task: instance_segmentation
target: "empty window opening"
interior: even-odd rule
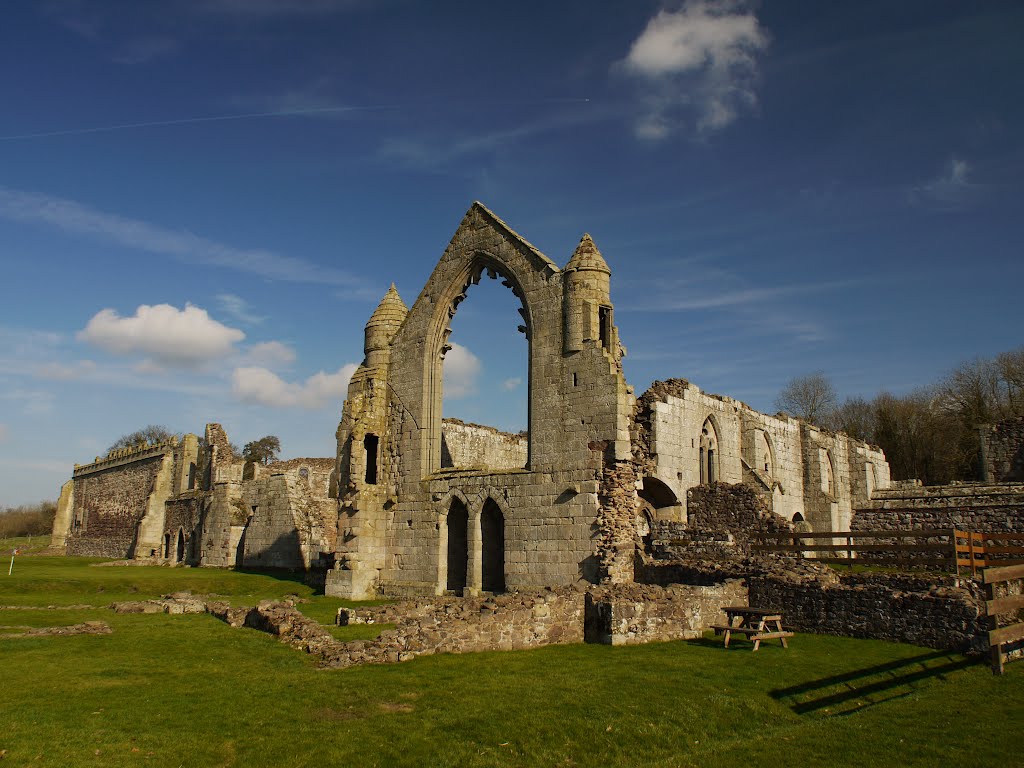
[[[183,562],[185,557],[185,537],[182,529],[179,529],[177,540],[176,555],[176,562]]]
[[[483,591],[494,593],[500,593],[505,591],[504,517],[498,505],[489,498],[485,503],[481,515],[482,561],[482,587]]]
[[[572,381],[573,387],[577,387],[578,385],[578,377],[577,373],[574,372],[572,375]]]
[[[447,589],[461,596],[467,584],[468,564],[468,511],[463,503],[457,499],[453,499],[447,518]]]
[[[368,434],[364,437],[365,461],[365,482],[372,485],[377,484],[378,462],[378,452],[379,438],[373,434]]]
[[[170,555],[171,545],[171,537],[170,533],[165,533],[164,538],[163,555],[164,559],[169,559]]]
[[[607,306],[599,306],[599,333],[602,346],[607,350],[611,350],[612,340],[612,308]]]
[[[482,469],[521,469],[528,465],[529,439],[529,343],[526,333],[527,314],[523,302],[512,289],[513,281],[484,266],[479,277],[472,276],[463,293],[452,302],[454,311],[442,353],[442,390],[438,395],[442,413],[441,434],[436,436],[436,466],[440,468]]]
[[[195,489],[196,477],[196,464],[192,461],[189,466],[188,478],[188,482],[187,487],[190,490]]]

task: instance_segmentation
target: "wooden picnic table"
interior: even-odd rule
[[[728,606],[721,609],[727,616],[726,624],[711,625],[716,634],[724,634],[724,647],[728,647],[731,635],[735,633],[745,636],[753,642],[753,651],[757,651],[762,640],[773,639],[780,639],[782,646],[788,648],[786,637],[794,637],[794,632],[782,630],[782,612],[778,610],[745,606]]]

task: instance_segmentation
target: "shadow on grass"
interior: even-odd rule
[[[868,667],[768,692],[776,700],[794,699],[809,694],[824,694],[792,702],[791,709],[799,715],[846,705],[853,706],[829,714],[844,715],[909,695],[913,689],[913,684],[932,679],[944,680],[947,674],[980,663],[977,659],[967,658],[945,651],[936,651]],[[840,691],[828,692],[838,686],[843,686]]]

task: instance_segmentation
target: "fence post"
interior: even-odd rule
[[[952,528],[951,531],[951,538],[953,554],[953,561],[956,578],[959,578],[959,564],[958,541],[958,532],[956,528]]]
[[[852,535],[847,535],[846,539],[847,549],[848,569],[852,571],[853,565],[853,554]]]

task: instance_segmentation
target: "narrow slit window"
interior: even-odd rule
[[[610,350],[611,346],[612,311],[611,307],[601,306],[599,309],[599,331],[601,343],[605,349]]]
[[[367,434],[364,439],[364,444],[366,461],[365,482],[372,485],[377,484],[378,462],[378,450],[379,438],[375,435],[371,434]]]

